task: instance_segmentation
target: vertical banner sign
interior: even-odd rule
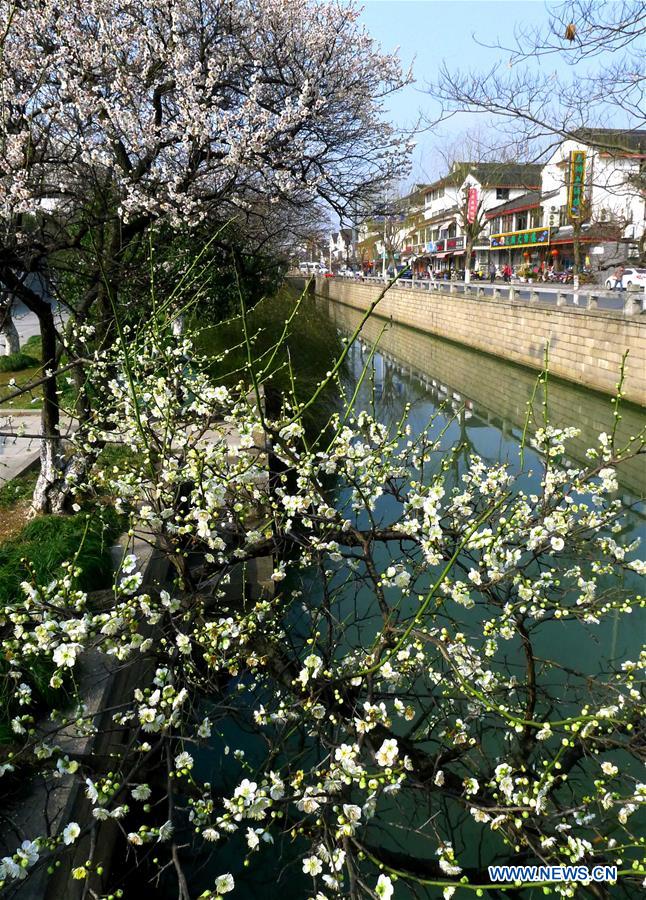
[[[571,152],[570,157],[570,173],[568,207],[568,215],[571,220],[577,220],[582,218],[583,211],[585,180],[586,160],[586,152],[581,150],[576,150]]]
[[[469,188],[467,199],[467,222],[470,224],[474,222],[477,214],[478,200],[478,192],[476,188]]]

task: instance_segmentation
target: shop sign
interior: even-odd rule
[[[585,173],[586,163],[586,152],[582,150],[576,150],[571,152],[570,157],[570,172],[568,206],[568,215],[570,219],[577,220],[581,218],[583,213],[582,209],[584,201]]]
[[[509,248],[520,247],[524,248],[528,247],[545,245],[549,244],[550,236],[550,228],[536,228],[519,231],[496,234],[490,236],[490,248]]]
[[[443,252],[445,248],[445,240],[441,240],[436,242],[435,248],[437,252]]]
[[[467,222],[470,224],[475,221],[477,215],[478,201],[478,192],[476,188],[469,188],[467,198]]]
[[[435,242],[434,241],[430,241],[426,243],[426,250],[428,253],[432,253],[436,251],[437,247]]]
[[[450,238],[446,240],[446,250],[451,250],[464,249],[464,237]]]

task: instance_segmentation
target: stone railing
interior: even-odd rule
[[[476,280],[469,282],[455,280],[398,278],[392,285],[393,289],[413,290],[431,293],[441,293],[497,299],[504,299],[514,302],[535,304],[540,303],[553,306],[572,306],[588,309],[607,309],[620,310],[627,315],[636,315],[646,310],[646,290],[635,291],[625,290],[621,292],[608,290],[596,285],[582,285],[577,289],[571,285],[537,282],[524,283],[516,279],[511,284]],[[383,285],[388,282],[378,276],[350,276],[338,275],[328,279]]]

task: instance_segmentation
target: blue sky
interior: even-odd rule
[[[540,27],[549,21],[543,0],[401,0],[364,0],[362,19],[372,36],[389,52],[398,47],[400,57],[406,65],[412,63],[416,82],[392,99],[389,104],[390,117],[404,128],[415,124],[419,111],[432,112],[432,100],[424,91],[424,85],[433,79],[442,60],[446,60],[451,68],[486,70],[502,57],[500,51],[483,48],[474,39],[486,44],[500,43],[511,46],[515,25]],[[486,128],[482,116],[463,117],[433,132],[419,135],[417,149],[414,155],[412,180],[429,181],[438,175],[443,165],[439,149],[446,146],[452,137],[473,128]],[[552,55],[545,61],[550,71],[556,69],[563,71],[566,67]]]

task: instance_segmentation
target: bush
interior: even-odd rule
[[[21,350],[19,352],[0,357],[0,373],[13,372],[17,372],[25,369],[37,367],[39,364],[39,360]]]

